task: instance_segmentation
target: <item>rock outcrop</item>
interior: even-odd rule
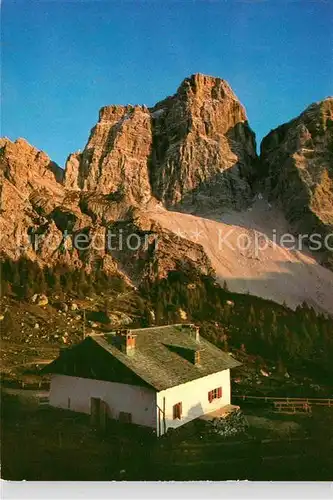
[[[266,183],[270,198],[277,201],[281,206],[295,233],[309,234],[319,233],[323,238],[333,232],[333,96],[308,107],[300,116],[270,132],[264,139],[261,146],[261,174]]]
[[[255,174],[256,151],[254,135],[248,124],[245,111],[228,84],[222,79],[196,74],[182,82],[176,94],[160,102],[150,109],[144,106],[105,106],[100,111],[98,123],[92,130],[87,144],[82,153],[73,153],[68,159],[65,172],[65,188],[96,192],[117,201],[125,199],[132,204],[142,205],[155,198],[170,207],[182,205],[193,208],[207,207],[240,208],[251,200],[251,181]]]
[[[0,139],[1,176],[0,207],[1,257],[15,260],[24,257],[50,267],[60,264],[73,268],[83,268],[89,273],[97,263],[109,275],[119,274],[136,284],[145,277],[163,277],[170,270],[183,265],[195,266],[205,274],[213,272],[208,259],[201,246],[184,241],[179,242],[173,234],[162,228],[145,216],[145,208],[149,201],[154,201],[151,191],[148,169],[148,161],[151,145],[151,115],[147,107],[114,106],[101,109],[99,123],[92,131],[85,151],[70,156],[65,173],[43,152],[38,150],[22,139],[13,142],[8,139]]]
[[[33,147],[23,139],[12,142],[4,137],[0,142],[0,224],[1,246],[2,252],[12,258],[17,259],[22,247],[29,242],[29,232],[32,228],[43,227],[46,221],[43,214],[51,212],[57,205],[61,204],[64,197],[64,192],[62,184],[63,170],[59,167],[43,152]],[[33,258],[34,252],[29,248],[29,257]]]
[[[62,186],[63,170],[55,163],[43,152],[30,145],[27,141],[21,138],[17,139],[14,143],[6,138],[0,138],[0,155],[1,167],[0,174],[3,181],[6,180],[12,184],[18,191],[23,198],[28,199],[34,192],[43,190],[49,194],[59,194],[62,190]]]
[[[75,189],[103,194],[118,201],[124,198],[131,204],[145,204],[151,196],[148,167],[148,161],[151,149],[151,116],[146,106],[106,106],[100,110],[98,123],[92,130],[87,144],[83,152],[70,155],[67,162],[65,172],[65,187],[69,189]]]
[[[153,145],[151,159],[151,174],[152,188],[154,195],[169,207],[182,206],[204,208],[214,207],[229,208],[242,208],[251,200],[251,186],[255,171],[257,157],[254,135],[248,124],[245,111],[227,82],[219,78],[196,74],[183,81],[176,94],[158,103],[151,111],[153,122]]]

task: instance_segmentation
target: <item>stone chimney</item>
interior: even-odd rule
[[[182,329],[183,329],[189,333],[191,337],[196,341],[194,342],[200,343],[200,327],[194,324],[184,324],[182,325]]]
[[[192,334],[194,338],[197,343],[200,343],[200,327],[196,325],[192,325],[191,330],[191,336]]]
[[[193,364],[196,365],[201,365],[201,352],[200,350],[196,350],[194,351],[193,360]]]
[[[118,344],[120,350],[125,354],[129,356],[130,356],[134,355],[135,351],[136,343],[136,335],[132,334],[131,330],[127,329],[116,330],[117,345]]]

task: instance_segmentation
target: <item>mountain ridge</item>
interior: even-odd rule
[[[278,247],[274,256],[262,253],[260,257],[238,250],[224,254],[211,243],[222,226],[226,233],[229,227],[237,234],[255,234],[251,225],[259,209],[261,219],[270,217],[271,225],[259,224],[258,229],[271,241],[275,221],[285,212],[287,220],[280,223],[286,232],[292,222],[288,214],[290,199],[274,194],[272,187],[274,164],[282,158],[281,174],[287,171],[291,156],[302,153],[302,148],[294,149],[295,142],[303,144],[305,123],[310,110],[315,129],[310,131],[314,159],[308,168],[320,169],[318,158],[330,158],[331,129],[326,124],[331,114],[331,104],[313,104],[299,117],[271,132],[262,142],[261,163],[256,152],[255,136],[249,125],[245,109],[238,100],[228,83],[221,79],[196,73],[183,81],[174,95],[162,100],[152,107],[111,105],[100,108],[98,123],[92,129],[84,150],[69,155],[64,172],[44,153],[31,146],[22,138],[13,143],[5,138],[0,141],[1,167],[1,243],[3,255],[15,260],[23,256],[45,266],[53,266],[59,263],[89,271],[97,264],[108,274],[122,276],[134,284],[146,279],[160,278],[179,265],[195,267],[204,274],[215,275],[218,281],[239,281],[235,291],[254,293],[282,302],[284,277],[281,272],[282,282],[275,286],[271,279],[268,285],[258,288],[255,280],[262,280],[276,260],[297,263],[288,274],[289,289],[296,292],[286,291],[286,302],[293,307],[305,300],[320,310],[333,312],[328,296],[333,283],[333,273],[322,269],[313,257]],[[133,251],[106,248],[102,244],[97,248],[77,249],[73,241],[79,234],[86,234],[89,242],[94,240],[106,241],[110,230],[114,232],[114,241],[119,245],[121,236],[139,235],[147,244]],[[186,214],[192,214],[193,220],[187,233],[195,233],[201,226],[206,237],[182,236],[182,226],[187,227]],[[325,108],[325,127],[317,133],[316,122],[322,118],[321,105]],[[294,163],[296,170],[308,160],[304,155]],[[299,215],[307,208],[307,200],[297,208]],[[311,273],[315,277],[316,289],[311,291]],[[256,205],[259,195],[264,199],[260,209]],[[301,178],[295,190],[302,190]],[[258,186],[264,186],[264,195],[260,194]],[[326,206],[333,201],[328,193]],[[303,228],[294,224],[294,233]],[[37,250],[31,243],[38,240]],[[285,135],[294,139],[283,140]],[[242,275],[235,274],[242,268]]]

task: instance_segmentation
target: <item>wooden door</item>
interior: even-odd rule
[[[90,412],[91,418],[91,424],[98,427],[100,419],[101,399],[99,398],[91,398]]]

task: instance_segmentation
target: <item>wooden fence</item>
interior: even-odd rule
[[[308,398],[286,397],[275,397],[257,396],[237,395],[233,395],[233,399],[240,399],[244,401],[254,401],[269,403],[273,405],[275,411],[287,413],[294,413],[298,412],[307,413],[312,413],[312,406],[333,407],[333,399],[317,398]]]

